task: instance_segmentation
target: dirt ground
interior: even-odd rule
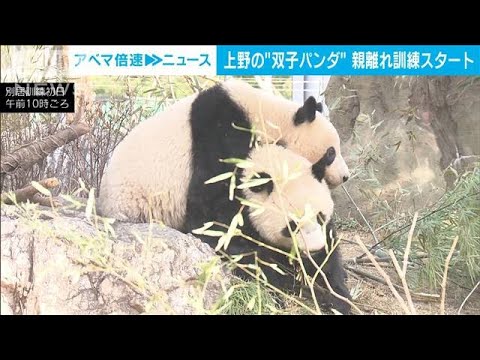
[[[347,269],[348,277],[347,285],[350,289],[354,289],[354,302],[364,314],[405,314],[397,300],[387,285],[378,282],[357,274]],[[348,266],[368,273],[381,278],[381,276],[375,268],[370,264],[353,264],[348,261],[353,259],[363,253],[359,245],[355,243],[354,238],[355,234],[358,234],[363,242],[368,246],[373,245],[374,241],[370,233],[366,232],[350,231],[339,231],[338,235],[343,240],[341,244],[341,250],[344,261]],[[457,314],[462,303],[470,291],[462,288],[448,281],[445,302],[445,313],[448,315]],[[416,298],[412,295],[412,300],[417,313],[423,315],[440,313],[440,298],[428,299]],[[462,309],[461,314],[467,314],[480,315],[480,286],[469,298]],[[396,274],[395,270],[386,263],[381,263],[382,267],[390,277],[393,283],[401,285],[401,281]],[[403,299],[406,299],[404,293],[400,291],[399,292]],[[436,295],[440,295],[440,290],[438,290]]]

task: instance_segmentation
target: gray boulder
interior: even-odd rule
[[[121,223],[110,225],[116,235],[114,237],[100,218],[89,221],[83,212],[71,211],[54,212],[49,209],[26,204],[20,207],[1,205],[1,314],[206,314],[213,310],[230,278],[210,247],[191,235],[186,235],[172,229],[155,224]]]

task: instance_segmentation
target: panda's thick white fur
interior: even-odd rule
[[[331,187],[339,185],[349,175],[347,166],[341,156],[339,137],[333,125],[317,111],[314,119],[295,125],[293,119],[301,106],[293,102],[254,88],[244,82],[236,80],[228,80],[215,89],[192,95],[179,101],[161,113],[144,121],[134,128],[116,148],[104,173],[99,191],[98,210],[101,215],[118,219],[143,222],[156,218],[171,227],[188,231],[197,224],[190,222],[185,226],[188,205],[197,210],[200,204],[211,202],[212,198],[202,199],[204,192],[200,188],[205,180],[217,174],[213,173],[213,162],[220,158],[216,152],[223,147],[215,136],[243,136],[241,130],[234,134],[215,133],[216,127],[220,121],[228,122],[230,128],[230,120],[205,117],[199,120],[204,106],[210,106],[210,111],[224,105],[226,99],[215,101],[222,91],[240,107],[248,116],[246,123],[252,122],[257,129],[265,130],[268,138],[282,140],[288,148],[315,163],[323,161],[329,148],[333,147],[336,153],[335,160],[327,166],[321,165],[322,175]],[[201,133],[203,143],[192,136],[192,125],[201,123],[200,130],[196,129],[196,133],[207,127],[211,127],[212,132]],[[226,156],[238,157],[243,155],[230,150]],[[209,168],[202,175],[202,179],[198,175],[198,169]],[[248,155],[247,142],[239,147]],[[208,147],[208,143],[218,143],[213,151]],[[203,162],[194,161],[195,156],[204,156]],[[211,137],[207,142],[204,136]],[[201,192],[194,195],[192,191]]]
[[[316,251],[321,250],[325,245],[326,238],[325,229],[326,225],[331,219],[333,213],[334,205],[329,188],[324,179],[320,182],[312,175],[312,163],[288,149],[273,144],[256,147],[252,151],[248,160],[254,165],[245,169],[243,173],[242,181],[247,182],[255,178],[255,174],[264,173],[271,177],[273,184],[271,192],[265,191],[255,192],[248,188],[242,191],[247,200],[259,204],[265,211],[255,213],[256,208],[249,208],[249,217],[253,226],[259,233],[262,239],[282,249],[290,250],[292,245],[292,238],[283,234],[288,222],[295,221],[299,228],[297,239],[301,250]],[[292,226],[291,231],[295,231],[296,227]],[[317,216],[321,214],[321,220]]]
[[[174,228],[179,228],[185,216],[188,187],[191,176],[191,131],[188,119],[188,114],[192,103],[195,98],[191,96],[181,100],[161,113],[137,125],[116,148],[104,173],[101,183],[98,210],[101,214],[124,221],[148,222],[151,218],[159,220]]]

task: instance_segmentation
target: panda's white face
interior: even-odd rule
[[[229,91],[230,96],[246,110],[256,129],[260,131],[263,143],[272,143],[280,139],[288,148],[302,156],[314,164],[324,159],[321,163],[325,164],[327,153],[333,148],[335,153],[332,160],[324,169],[324,177],[330,188],[335,188],[347,180],[350,175],[348,167],[341,154],[340,141],[337,131],[331,122],[322,115],[322,105],[316,102],[315,98],[309,97],[302,106],[286,99],[252,87],[243,81],[235,80],[229,80],[224,83],[224,87]]]
[[[250,161],[255,165],[245,170],[242,180],[246,182],[260,178],[271,179],[266,183],[244,189],[244,196],[250,201],[260,205],[262,210],[250,207],[248,211],[251,222],[264,240],[277,247],[289,251],[293,244],[292,232],[297,241],[300,250],[312,252],[321,250],[325,245],[326,239],[325,226],[332,216],[334,205],[326,181],[319,182],[312,174],[312,165],[309,161],[287,149],[276,145],[264,145],[253,150],[250,156]]]
[[[296,130],[297,133],[295,137],[290,137],[286,136],[286,145],[293,151],[303,155],[314,164],[316,170],[315,175],[320,180],[325,179],[330,188],[334,188],[347,181],[350,175],[349,169],[344,159],[341,154],[340,145],[340,138],[333,124],[317,112],[314,121],[300,124]],[[312,134],[318,134],[318,137],[312,136]]]
[[[322,103],[317,103],[314,97],[309,97],[305,102],[295,113],[293,117],[293,121],[296,127],[296,134],[291,136],[286,135],[287,146],[296,152],[300,153],[313,163],[316,170],[314,175],[320,180],[325,179],[331,188],[334,188],[348,180],[350,173],[347,165],[341,154],[340,145],[340,139],[338,133],[333,124],[322,115],[323,107]]]

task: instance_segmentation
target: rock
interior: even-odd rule
[[[419,210],[432,203],[444,193],[445,185],[439,164],[441,156],[434,133],[430,126],[422,120],[420,114],[416,114],[416,108],[410,104],[415,88],[415,84],[411,77],[396,77],[363,76],[359,77],[332,77],[325,94],[331,120],[338,130],[342,141],[342,153],[352,173],[351,179],[345,183],[345,187],[371,225],[375,227],[381,226],[395,214]],[[343,219],[355,218],[360,224],[365,224],[360,214],[341,188],[333,191],[336,213]]]
[[[90,222],[83,213],[69,211],[68,216],[37,206],[22,206],[23,211],[15,206],[1,205],[1,314],[203,314],[213,307],[222,294],[222,282],[227,286],[231,276],[219,266],[209,266],[206,286],[201,281],[206,273],[201,269],[204,264],[221,264],[212,249],[197,238],[160,225],[119,223],[112,226],[116,236],[108,235],[102,220]]]
[[[344,185],[372,226],[380,226],[399,213],[420,210],[434,203],[457,178],[450,173],[444,174],[445,168],[453,161],[453,165],[458,173],[479,161],[480,148],[478,124],[480,120],[480,82],[478,77],[340,76],[332,76],[325,92],[326,103],[329,108],[331,121],[338,130],[342,143],[342,153],[352,173],[351,179]],[[333,192],[336,212],[343,219],[355,218],[358,222],[363,223],[362,217],[341,189]]]

